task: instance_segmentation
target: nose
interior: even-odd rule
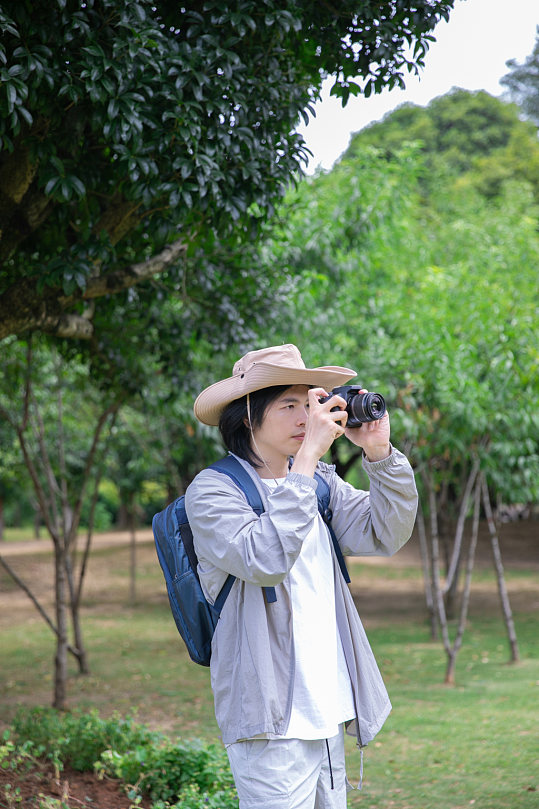
[[[306,407],[302,407],[299,412],[297,421],[298,425],[305,425],[306,422],[308,417],[308,410]]]

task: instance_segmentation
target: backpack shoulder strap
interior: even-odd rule
[[[330,506],[330,490],[327,481],[317,472],[315,472],[315,478],[317,486],[318,507],[321,515],[325,523],[329,530],[335,552],[341,571],[346,582],[350,583],[351,580],[347,568],[343,554],[336,536],[331,525],[332,513]]]
[[[239,461],[231,454],[213,463],[210,467],[229,476],[245,494],[249,504],[259,517],[264,510],[260,494],[252,478]],[[341,549],[331,524],[332,514],[330,507],[330,491],[328,483],[319,473],[314,473],[317,486],[318,509],[329,530],[337,559],[344,578],[347,583],[351,581]],[[268,604],[277,600],[274,587],[264,587],[263,588]],[[233,583],[233,579],[225,583],[227,591],[223,599],[223,604]]]
[[[249,474],[234,456],[229,455],[209,465],[211,468],[228,475],[245,494],[250,505],[259,517],[264,510],[260,494],[254,482]]]
[[[249,474],[238,460],[233,455],[229,455],[211,464],[210,467],[220,472],[228,475],[245,494],[249,504],[254,511],[259,516],[263,513],[264,509],[260,494],[254,482]],[[267,603],[274,603],[277,599],[276,593],[274,587],[262,587]],[[232,581],[227,580],[223,589],[228,588],[223,600],[223,605],[233,582],[233,578]],[[223,590],[219,597],[220,600]]]

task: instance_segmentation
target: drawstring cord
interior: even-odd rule
[[[325,740],[330,774],[330,778],[331,790],[334,790],[334,780],[333,776],[331,760],[329,744],[327,737]],[[359,747],[360,755],[360,776],[358,786],[356,787],[357,791],[362,789],[363,775],[363,747]],[[348,786],[353,789],[351,785]]]
[[[334,782],[332,769],[330,752],[328,739],[326,737],[326,746],[328,758],[330,777],[331,790],[334,790]]]

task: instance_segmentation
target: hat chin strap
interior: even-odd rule
[[[260,451],[255,438],[251,419],[250,408],[250,393],[246,394],[247,415],[248,423],[251,439],[253,443],[257,453],[259,457],[270,474],[276,485],[278,485],[278,482],[273,472]]]

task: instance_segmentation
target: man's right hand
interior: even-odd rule
[[[345,409],[334,410],[334,408],[346,408],[346,402],[341,396],[337,395],[325,402],[320,402],[320,399],[329,396],[324,388],[313,388],[308,391],[309,410],[305,430],[305,436],[292,464],[291,471],[313,476],[319,459],[327,452],[335,440],[345,433],[347,414]]]

